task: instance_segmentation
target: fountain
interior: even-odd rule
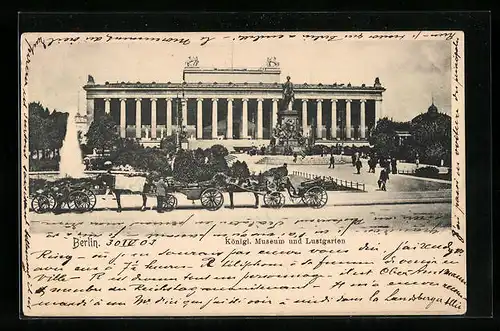
[[[62,147],[60,151],[60,160],[59,169],[60,177],[80,178],[84,176],[85,165],[83,163],[82,154],[77,134],[77,128],[74,115],[70,114],[69,113],[67,121],[66,134],[62,144]]]

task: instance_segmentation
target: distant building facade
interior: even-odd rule
[[[183,81],[160,83],[124,82],[97,84],[91,75],[85,87],[87,104],[86,113],[82,118],[88,127],[93,120],[101,114],[109,113],[119,126],[120,137],[137,138],[144,144],[158,144],[161,139],[174,133],[180,126],[186,129],[189,142],[195,146],[201,142],[214,143],[215,139],[220,143],[234,145],[267,144],[271,137],[272,131],[277,122],[279,100],[282,95],[282,81],[280,65],[274,58],[268,58],[266,65],[260,68],[199,68],[197,58],[189,58],[183,71]],[[306,135],[315,134],[316,141],[335,142],[343,141],[356,142],[366,142],[370,131],[382,115],[382,94],[385,90],[377,77],[374,84],[357,86],[333,83],[327,84],[294,83],[295,100],[294,108],[298,110],[302,133]]]

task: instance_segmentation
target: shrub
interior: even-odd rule
[[[197,176],[196,172],[197,168],[194,156],[190,151],[180,150],[175,159],[173,171],[173,176],[176,180],[184,182],[194,182]]]
[[[215,155],[211,154],[208,158],[207,162],[205,164],[205,154],[197,150],[196,151],[182,150],[177,154],[174,164],[173,175],[176,180],[189,183],[206,181],[212,179],[214,175],[221,172],[227,174],[229,173],[229,168],[224,157],[220,155]]]
[[[439,175],[439,169],[435,167],[431,166],[425,166],[427,167],[417,168],[414,175],[421,177],[433,178],[437,178]]]
[[[29,170],[32,171],[55,171],[59,170],[59,158],[55,158],[51,159],[30,159],[29,164]]]
[[[219,144],[218,144],[211,146],[210,150],[213,156],[220,156],[224,157],[230,154],[227,148]]]

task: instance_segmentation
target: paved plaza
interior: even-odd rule
[[[323,176],[336,178],[340,180],[347,181],[357,182],[365,185],[365,190],[369,192],[377,192],[381,193],[378,188],[377,183],[381,169],[378,165],[375,173],[369,173],[367,161],[363,159],[363,167],[358,175],[356,169],[351,163],[336,164],[334,169],[329,169],[327,165],[316,165],[312,164],[304,165],[294,165],[292,155],[287,162],[289,173],[291,174],[295,171],[310,174],[314,176]],[[387,190],[391,192],[410,192],[443,191],[449,191],[451,196],[451,182],[447,181],[423,178],[400,174],[391,174],[387,185]],[[271,164],[257,164],[264,157],[260,156],[252,156],[241,154],[237,156],[240,161],[245,161],[248,165],[250,170],[256,172],[265,171],[279,165]],[[267,156],[266,159],[272,159],[274,156]],[[323,158],[328,160],[328,155]],[[284,159],[280,156],[275,158]]]
[[[140,195],[122,195],[122,213],[116,213],[117,205],[112,195],[105,197],[101,195],[97,197],[97,201],[94,211],[85,214],[71,213],[63,213],[59,215],[51,215],[49,219],[82,219],[82,215],[93,215],[88,217],[94,219],[114,219],[122,217],[145,218],[175,218],[179,215],[187,217],[194,213],[202,217],[228,218],[241,216],[267,218],[272,213],[273,217],[295,217],[299,215],[310,217],[323,217],[328,214],[336,216],[343,213],[353,213],[357,216],[363,210],[382,210],[394,212],[412,210],[420,212],[427,212],[434,215],[445,215],[444,219],[449,219],[451,212],[451,183],[446,181],[418,178],[406,175],[396,174],[391,174],[386,191],[379,190],[377,184],[380,168],[376,168],[376,173],[368,173],[366,165],[362,168],[361,173],[357,174],[355,168],[349,163],[337,164],[334,169],[329,169],[327,165],[294,165],[290,161],[288,168],[294,185],[298,185],[300,178],[297,173],[331,177],[344,181],[353,181],[365,184],[365,192],[357,191],[329,191],[327,204],[322,209],[314,209],[307,207],[298,199],[292,199],[284,192],[286,198],[284,206],[280,209],[271,209],[263,206],[263,195],[259,198],[260,208],[254,209],[255,198],[252,193],[243,192],[234,194],[235,210],[229,209],[229,194],[224,193],[224,204],[222,208],[214,212],[204,210],[199,200],[193,201],[189,200],[181,193],[174,193],[179,202],[175,211],[159,214],[154,211],[156,204],[156,198],[152,196],[148,198],[146,211],[141,211],[142,199]],[[236,159],[247,163],[251,172],[260,172],[278,166],[258,163],[262,156],[251,156],[244,154],[237,154]],[[48,219],[48,215],[31,213],[31,220],[39,220]]]

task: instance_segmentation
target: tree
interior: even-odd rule
[[[376,126],[373,130],[368,140],[373,147],[374,151],[379,155],[385,157],[395,153],[397,151],[396,136],[396,123],[391,120],[387,118],[383,118],[378,121]]]
[[[51,151],[55,155],[57,150],[61,148],[65,137],[67,122],[69,114],[65,112],[54,111],[51,113],[48,109],[43,107],[41,103],[37,102],[31,102],[28,107],[29,117],[29,147],[31,152],[37,154],[37,159],[45,157],[46,151]],[[40,158],[40,151],[44,151],[42,154]]]
[[[187,150],[180,150],[175,159],[173,172],[173,176],[176,180],[189,183],[199,181],[198,168],[194,156],[194,152]]]
[[[68,113],[64,112],[53,111],[49,117],[49,123],[48,127],[49,129],[48,136],[49,144],[49,148],[53,151],[57,150],[61,148],[66,134],[67,127],[67,123],[69,115]]]
[[[229,150],[228,152],[227,148],[222,145],[218,144],[214,144],[210,149],[211,154],[215,157],[220,157],[218,156],[224,157],[228,155],[229,155]]]
[[[160,148],[165,150],[170,153],[174,153],[175,152],[177,148],[176,143],[176,136],[174,135],[170,135],[165,137],[160,141]]]
[[[29,127],[29,149],[31,153],[35,152],[36,158],[40,159],[39,151],[44,149],[47,145],[47,137],[44,133],[48,131],[45,129],[47,123],[46,118],[49,114],[45,114],[45,110],[42,105],[38,102],[31,102],[28,107],[29,119],[28,123]]]
[[[117,131],[117,125],[109,114],[104,114],[94,119],[94,120],[91,124],[88,131],[86,135],[87,139],[87,145],[92,148],[96,148],[104,153],[106,149],[112,149],[119,146],[120,140],[119,135]]]
[[[451,117],[442,113],[434,113],[428,112],[417,116],[411,121],[410,128],[410,132],[412,136],[411,142],[417,151],[422,162],[438,165],[442,159],[448,165],[451,161]]]

